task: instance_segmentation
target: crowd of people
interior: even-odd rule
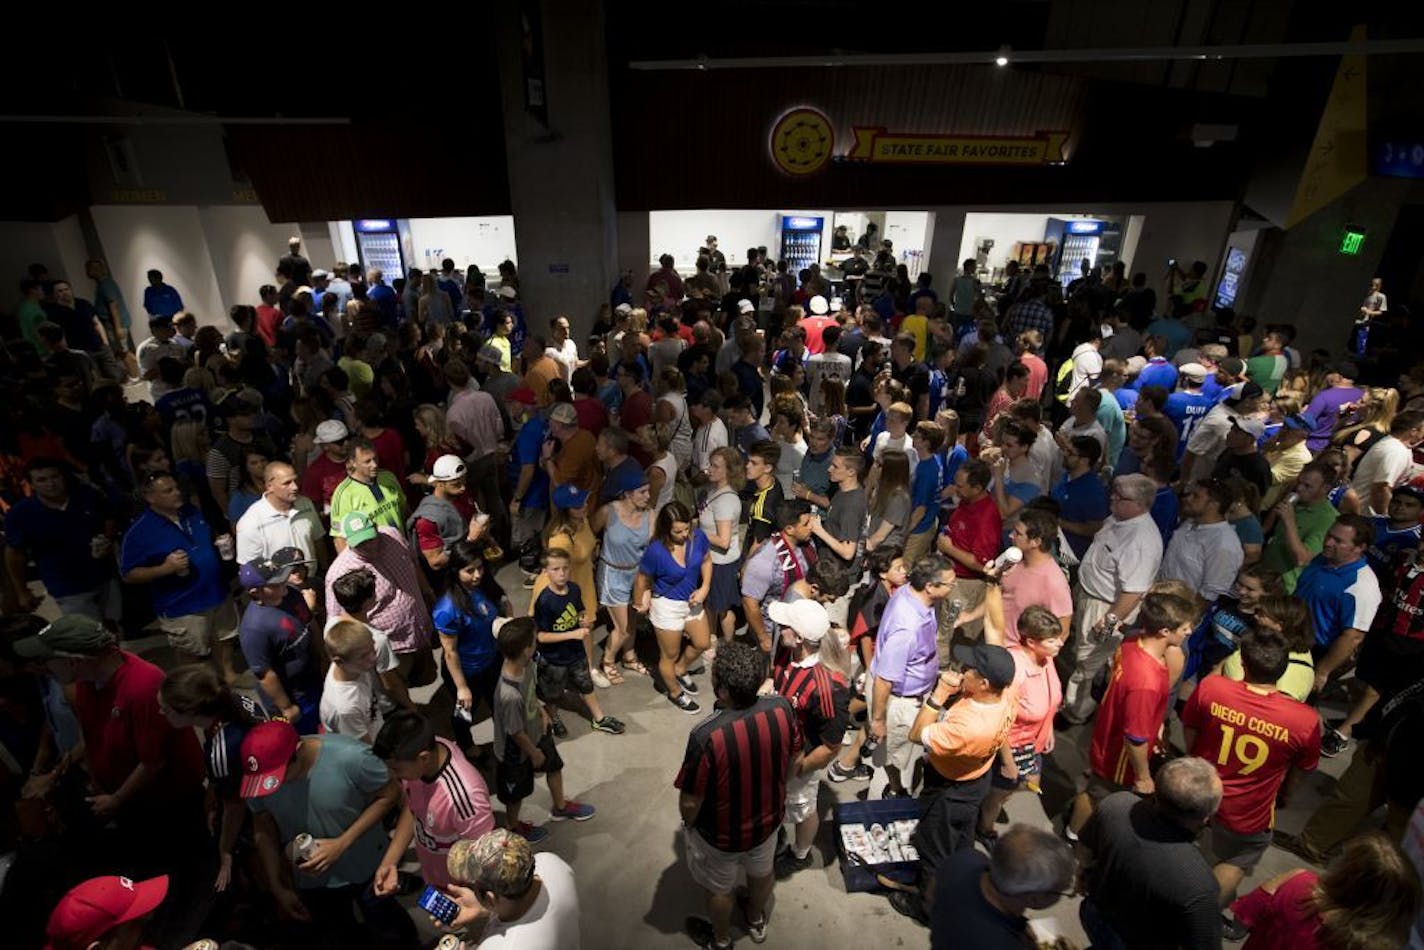
[[[822,782],[863,784],[870,801],[918,798],[913,881],[886,880],[892,907],[928,927],[933,947],[1022,947],[1035,913],[1077,891],[1082,925],[1096,947],[1402,946],[1420,910],[1424,780],[1412,754],[1424,736],[1424,468],[1424,365],[1384,380],[1383,333],[1355,332],[1348,359],[1295,350],[1293,329],[1206,310],[1205,264],[1170,274],[1164,299],[1118,264],[1061,284],[1041,264],[986,287],[968,260],[942,299],[930,273],[910,277],[889,246],[857,248],[835,283],[814,266],[796,275],[755,247],[731,266],[710,236],[686,278],[666,255],[641,288],[624,274],[581,344],[568,317],[526,314],[516,267],[414,270],[388,286],[380,270],[312,269],[295,238],[254,304],[198,319],[156,269],[142,297],[149,337],[136,341],[125,297],[101,261],[89,262],[92,302],[36,264],[24,281],[0,372],[10,423],[0,436],[5,572],[0,640],[0,733],[15,852],[0,898],[17,930],[53,947],[179,946],[201,935],[274,946],[419,946],[416,922],[398,898],[429,887],[450,906],[441,927],[483,947],[576,947],[580,940],[576,868],[537,846],[550,832],[521,808],[543,775],[551,821],[590,821],[597,807],[566,790],[561,745],[571,725],[619,742],[626,725],[604,707],[620,691],[644,690],[694,719],[675,776],[688,872],[707,898],[688,935],[705,948],[768,940],[775,883],[816,865]],[[1004,804],[1018,791],[1042,793],[1059,744],[1082,741],[1089,761],[1060,815],[1001,828]],[[1298,836],[1274,830],[1275,811],[1322,756],[1350,758],[1343,775]],[[1304,865],[1239,894],[1273,842]],[[173,660],[161,668],[124,645],[153,631],[166,636]],[[1358,324],[1385,326],[1388,306],[1376,282]],[[1383,806],[1383,830],[1359,830]]]

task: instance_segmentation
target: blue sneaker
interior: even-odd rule
[[[565,805],[561,808],[551,809],[551,819],[557,821],[565,820],[584,821],[591,819],[595,814],[594,806],[576,801],[572,799],[566,799]]]
[[[543,826],[536,826],[524,821],[520,821],[511,825],[509,830],[521,836],[530,844],[537,844],[546,838],[549,833],[547,828]]]

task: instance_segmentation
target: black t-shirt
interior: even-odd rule
[[[754,483],[748,482],[742,491],[743,503],[743,510],[747,517],[749,539],[757,543],[765,542],[772,532],[776,510],[785,498],[779,482],[774,478],[766,489],[758,489]]]
[[[971,847],[955,853],[940,863],[936,874],[934,903],[931,909],[931,950],[1021,950],[1026,946],[1027,918],[1009,916],[989,903],[983,895],[980,879],[989,866],[989,858]]]
[[[853,373],[848,385],[846,395],[847,408],[852,409],[874,405],[873,391],[875,375],[860,368]],[[857,439],[862,439],[868,436],[875,414],[867,414],[852,416],[852,425]]]
[[[896,368],[891,372],[894,379],[906,386],[910,394],[909,404],[918,412],[919,400],[929,392],[930,378],[928,367],[924,363],[917,361],[913,361],[903,368]]]
[[[1212,474],[1215,479],[1222,480],[1238,477],[1256,486],[1263,497],[1272,485],[1272,474],[1269,464],[1259,452],[1254,452],[1244,455],[1236,455],[1228,452],[1221,455],[1215,464]]]
[[[1128,947],[1220,948],[1222,937],[1217,885],[1210,866],[1195,845],[1193,834],[1165,819],[1151,799],[1141,799],[1133,792],[1117,792],[1104,799],[1081,833],[1081,842],[1093,855],[1085,875],[1088,894],[1104,918]]]

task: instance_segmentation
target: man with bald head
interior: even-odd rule
[[[303,552],[305,559],[322,567],[326,562],[326,545],[320,542],[327,535],[313,501],[300,494],[298,477],[294,468],[286,462],[274,461],[267,465],[264,472],[264,494],[252,504],[236,525],[237,563],[244,564],[256,558],[270,558],[284,548],[296,548]]]

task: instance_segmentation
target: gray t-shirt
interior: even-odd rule
[[[858,485],[855,489],[837,492],[831,499],[830,507],[822,523],[827,532],[840,541],[854,541],[860,538],[864,525],[867,508],[867,502],[864,489]],[[823,544],[818,546],[818,556],[837,557],[837,561],[845,566],[853,563],[839,558]]]
[[[895,491],[887,501],[882,514],[878,518],[872,513],[870,517],[871,523],[867,526],[866,537],[873,535],[881,528],[881,521],[888,521],[893,527],[889,534],[880,542],[880,546],[903,546],[907,536],[907,525],[912,509],[912,500],[907,491]]]
[[[339,837],[351,826],[390,779],[386,766],[365,743],[345,735],[328,734],[306,738],[321,743],[321,750],[309,775],[284,785],[269,796],[246,799],[249,809],[256,814],[268,813],[275,819],[284,843],[305,832],[318,839]],[[389,839],[379,823],[367,830],[324,876],[306,874],[294,869],[297,886],[304,889],[332,888],[365,883],[372,879],[385,851]]]
[[[741,518],[742,502],[737,492],[729,488],[718,489],[704,504],[699,515],[699,526],[709,539],[715,538],[717,531],[716,521],[732,522],[732,533],[731,542],[726,553],[719,553],[715,547],[710,548],[712,563],[716,565],[738,562],[741,558],[741,545],[738,532],[738,524]]]
[[[528,735],[531,742],[537,744],[543,736],[543,724],[535,688],[535,665],[530,661],[519,681],[512,679],[502,673],[495,695],[493,708],[494,740],[494,751],[499,761],[504,761],[510,742],[510,737],[522,732]]]

